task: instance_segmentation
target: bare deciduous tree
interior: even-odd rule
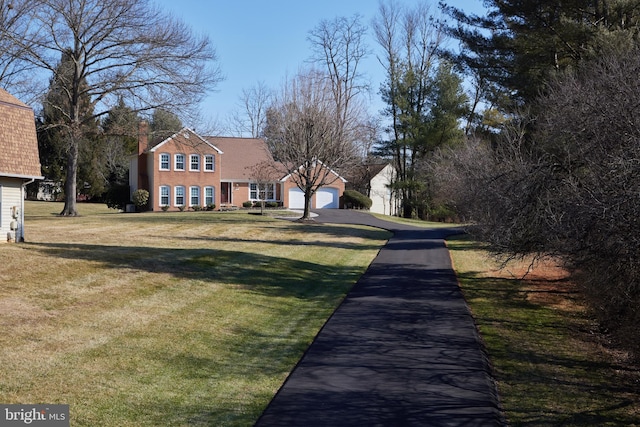
[[[40,0],[0,0],[0,87],[7,89],[13,94],[28,102],[33,102],[34,93],[42,92],[44,86],[36,89],[37,83],[33,78],[34,65],[25,59],[26,51],[30,43],[27,37],[30,31],[29,14],[37,5]],[[17,37],[23,39],[23,43],[14,43]]]
[[[310,71],[300,74],[289,81],[268,111],[265,133],[266,140],[275,159],[283,164],[284,171],[295,184],[305,193],[305,206],[302,220],[310,219],[310,206],[311,198],[320,187],[331,184],[339,178],[333,170],[338,170],[352,158],[352,152],[349,142],[342,138],[340,127],[336,122],[336,106],[328,80],[322,73]]]
[[[266,86],[265,82],[259,82],[247,89],[243,89],[240,98],[240,110],[232,113],[230,120],[230,125],[233,133],[239,136],[244,136],[248,135],[253,138],[257,138],[261,137],[266,123],[266,112],[273,95],[272,90]]]
[[[338,131],[340,138],[354,142],[358,140],[362,133],[361,129],[367,119],[363,102],[363,97],[369,89],[368,83],[360,68],[361,61],[370,53],[365,41],[367,28],[362,24],[360,15],[355,15],[351,18],[339,17],[331,20],[322,20],[314,29],[309,32],[308,37],[313,52],[312,61],[323,69],[328,80],[332,96],[336,106],[335,111]]]
[[[65,206],[61,215],[77,215],[76,204],[78,145],[81,138],[82,119],[79,109],[79,100],[88,96],[93,104],[95,113],[84,120],[94,120],[105,113],[121,99],[135,111],[148,111],[160,107],[185,112],[197,105],[205,93],[221,79],[216,64],[216,54],[208,38],[197,36],[182,22],[160,11],[147,0],[111,0],[107,2],[96,0],[35,0],[25,18],[29,20],[28,31],[17,31],[22,28],[2,28],[2,39],[9,38],[32,65],[47,72],[54,73],[62,57],[67,54],[74,67],[71,77],[60,82],[66,98],[64,105],[49,107],[59,108],[63,119],[58,125],[66,130],[68,144],[67,179],[65,185]]]

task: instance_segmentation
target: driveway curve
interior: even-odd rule
[[[367,270],[323,327],[298,364],[256,423],[257,427],[278,426],[506,426],[500,410],[496,391],[475,325],[459,288],[443,238],[458,231],[454,228],[420,228],[381,220],[367,213],[344,210],[317,210],[316,221],[327,223],[360,224],[387,229],[394,233]]]

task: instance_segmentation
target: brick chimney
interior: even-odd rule
[[[148,139],[149,125],[147,121],[143,120],[139,122],[138,137],[138,154],[142,154],[148,147]]]

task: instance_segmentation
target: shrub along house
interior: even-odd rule
[[[146,124],[142,123],[140,131],[138,154],[132,157],[130,167],[130,193],[138,189],[146,189],[150,193],[148,209],[153,210],[173,210],[203,207],[215,204],[218,209],[241,207],[246,202],[256,202],[263,199],[286,208],[302,209],[304,200],[302,192],[272,157],[264,140],[256,138],[214,137],[201,137],[187,127],[164,140],[148,144]],[[330,172],[335,178],[332,183],[318,190],[312,201],[312,208],[338,208],[340,195],[344,192],[345,180],[336,173]]]
[[[39,157],[34,115],[32,109],[2,89],[0,89],[0,235],[7,237],[6,241],[24,241],[24,210],[25,186],[37,179],[42,179]],[[3,237],[0,241],[4,241]]]

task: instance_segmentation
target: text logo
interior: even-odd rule
[[[69,405],[41,405],[19,404],[0,404],[0,427],[25,426],[48,427],[69,427]]]

